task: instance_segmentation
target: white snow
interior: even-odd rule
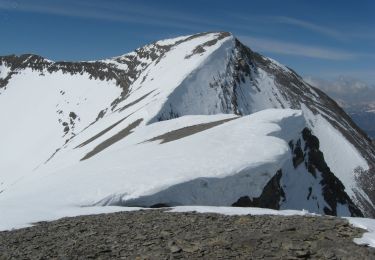
[[[167,131],[166,125],[176,125],[173,121],[188,122],[193,121],[182,118],[140,127],[131,137],[118,142],[88,160],[78,161],[86,153],[84,148],[65,153],[78,157],[74,160],[62,154],[52,162],[50,167],[42,167],[31,175],[25,177],[4,191],[0,197],[0,207],[4,223],[13,219],[15,212],[26,208],[27,214],[23,214],[15,220],[20,225],[43,220],[48,216],[54,215],[57,208],[61,210],[100,203],[114,204],[138,201],[149,206],[161,199],[169,199],[168,203],[200,205],[230,205],[243,195],[259,196],[264,186],[290,156],[289,144],[282,137],[292,135],[297,135],[300,130],[293,127],[303,121],[302,112],[293,110],[275,110],[271,109],[236,119],[215,127],[178,140],[163,144],[158,141],[144,143],[148,140],[147,127],[155,129],[159,126]],[[53,165],[60,160],[71,164],[60,168]],[[283,124],[283,120],[292,120],[295,124]],[[196,116],[200,122],[204,119]],[[226,114],[222,119],[229,118]],[[177,191],[173,186],[180,187]],[[154,132],[161,133],[161,129]],[[140,135],[147,137],[142,139]]]
[[[10,71],[10,68],[4,64],[2,65],[0,65],[0,79],[3,79],[7,77]]]
[[[220,77],[220,75],[224,73],[229,56],[234,44],[233,38],[229,37],[226,41],[222,43],[218,49],[211,53],[209,57],[204,60],[197,68],[188,75],[183,80],[168,98],[168,102],[164,104],[160,114],[163,115],[168,115],[172,108],[174,113],[181,115],[205,115],[216,114],[226,112],[221,103],[222,103],[221,97],[223,96],[223,92],[221,88],[214,88],[209,86],[214,77]],[[188,59],[196,59],[200,56],[194,55]]]
[[[93,207],[82,207],[78,205],[74,205],[62,207],[60,205],[52,206],[46,208],[44,205],[34,204],[23,204],[22,207],[15,207],[15,205],[11,203],[7,204],[1,204],[0,225],[0,231],[2,231],[29,227],[33,225],[38,222],[45,221],[52,221],[57,220],[64,217],[72,217],[86,215],[91,215],[107,213],[111,213],[123,211],[133,211],[141,209],[136,207],[114,207],[110,206],[104,207],[99,206]]]
[[[0,171],[0,192],[30,173],[49,158],[56,149],[64,145],[65,140],[81,130],[95,119],[101,108],[108,106],[120,94],[121,89],[115,85],[115,82],[90,80],[88,75],[71,75],[58,72],[51,74],[45,72],[45,76],[40,76],[38,72],[27,69],[13,76],[7,87],[7,91],[0,95],[0,117],[3,123],[0,129],[1,142],[0,151],[1,156]],[[75,112],[79,118],[75,120],[74,128],[70,126],[71,132],[65,137],[62,123],[70,121],[69,112]]]
[[[275,210],[263,208],[256,208],[250,207],[246,208],[238,207],[224,207],[202,206],[179,206],[171,209],[167,212],[186,212],[209,213],[214,213],[227,215],[231,216],[234,215],[276,215],[287,216],[296,215],[305,216],[309,215],[312,216],[316,216],[316,214],[307,212],[306,210]]]
[[[228,42],[233,43],[233,37],[230,36],[220,40],[200,55],[194,55],[187,59],[185,57],[191,54],[196,47],[197,46],[216,38],[217,34],[213,33],[211,34],[207,34],[179,44],[164,55],[163,59],[154,62],[147,67],[147,68],[132,85],[131,92],[128,102],[135,100],[153,91],[157,91],[158,97],[150,102],[143,108],[145,121],[148,121],[154,117],[162,108],[169,98],[169,97],[176,89],[192,72],[201,66],[208,57],[219,49],[228,48]],[[179,66],[176,64],[184,64],[184,66]]]
[[[367,230],[367,232],[363,234],[364,235],[360,238],[356,238],[355,237],[354,242],[360,245],[367,245],[371,247],[375,247],[375,219],[363,218],[358,218],[348,217],[346,218],[353,226]]]
[[[361,166],[365,170],[370,169],[366,161],[349,141],[325,119],[320,115],[314,115],[306,106],[302,106],[302,110],[314,134],[319,138],[320,144],[320,149],[324,154],[325,160],[333,173],[339,178],[346,188],[346,191],[350,197],[355,198],[354,191],[361,191],[359,187],[356,185],[354,169]]]
[[[238,106],[240,111],[244,114],[249,114],[266,109],[271,108],[281,108],[290,107],[289,103],[280,92],[275,84],[274,78],[265,71],[260,68],[256,68],[256,74],[252,75],[256,82],[249,81],[246,77],[244,83],[240,83],[237,89],[237,92],[240,93],[238,101]]]

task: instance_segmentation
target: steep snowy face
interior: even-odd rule
[[[346,113],[331,99],[321,91],[304,82],[300,76],[290,69],[269,58],[264,57],[252,51],[237,40],[232,38],[224,43],[207,58],[198,68],[193,71],[178,85],[165,102],[157,115],[151,122],[159,120],[166,120],[184,115],[199,114],[233,113],[239,115],[246,115],[269,108],[290,108],[303,110],[307,125],[321,141],[321,149],[324,153],[327,163],[331,170],[343,183],[349,196],[366,212],[371,215],[375,214],[374,208],[375,196],[373,190],[374,176],[375,149],[371,142],[363,131],[357,127]]]
[[[293,71],[270,59],[253,52],[228,33],[219,32],[199,34],[158,41],[121,56],[99,61],[79,62],[54,62],[35,55],[28,55],[0,57],[0,119],[5,122],[0,129],[0,210],[7,209],[5,222],[22,208],[27,208],[35,215],[19,221],[41,221],[46,209],[60,216],[58,208],[94,205],[148,206],[163,205],[222,205],[267,207],[277,209],[305,209],[324,214],[357,216],[374,214],[371,174],[375,152],[363,134],[343,111],[326,95],[307,84]],[[33,209],[27,205],[40,205]]]
[[[256,67],[255,71],[263,71],[272,79],[270,85],[272,89],[263,84],[259,84],[259,80],[255,80],[260,92],[268,92],[272,91],[279,101],[275,102],[270,102],[268,106],[279,106],[297,109],[302,109],[307,123],[312,130],[313,134],[317,136],[320,141],[320,148],[330,169],[343,183],[349,196],[369,215],[374,215],[374,205],[375,199],[373,189],[375,169],[375,151],[373,146],[367,136],[363,131],[359,129],[345,112],[331,99],[321,91],[312,87],[306,83],[293,71],[268,58],[262,56],[253,52],[239,42],[237,42],[237,48],[241,57],[247,59],[247,63]]]

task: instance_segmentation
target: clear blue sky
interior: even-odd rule
[[[300,74],[328,78],[332,78],[342,75],[361,79],[370,83],[375,84],[375,1],[348,0],[336,1],[311,1],[295,0],[275,1],[193,0],[186,1],[178,0],[140,0],[134,1],[114,0],[0,0],[0,55],[28,53],[35,53],[54,60],[91,60],[120,55],[150,42],[164,38],[206,31],[230,31],[251,48],[275,59],[294,69]]]

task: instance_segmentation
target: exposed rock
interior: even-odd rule
[[[307,167],[309,172],[316,175],[316,169],[320,172],[322,176],[322,180],[320,182],[323,188],[323,195],[325,200],[330,207],[330,209],[326,207],[324,209],[325,213],[329,215],[337,215],[337,203],[348,205],[349,210],[352,216],[363,216],[362,212],[359,209],[352,201],[345,191],[345,187],[337,177],[331,172],[324,159],[324,155],[319,149],[319,141],[317,137],[313,135],[309,129],[305,128],[302,133],[303,138],[305,142],[305,146],[304,151],[308,154]]]
[[[242,197],[236,202],[232,204],[232,206],[239,207],[257,207],[264,208],[279,209],[280,202],[285,195],[283,190],[280,184],[280,179],[282,175],[282,171],[280,169],[271,180],[267,184],[264,188],[262,193],[259,197],[251,199],[247,196]]]
[[[331,171],[325,161],[323,153],[319,149],[319,139],[311,133],[310,129],[306,128],[301,133],[302,137],[295,142],[291,141],[289,143],[292,154],[292,163],[295,170],[298,167],[305,167],[306,170],[296,174],[310,174],[314,177],[316,181],[321,187],[321,191],[325,202],[330,208],[324,206],[324,214],[336,216],[337,214],[338,203],[348,207],[351,216],[363,216],[362,212],[352,201],[345,191],[345,187],[337,177]],[[251,198],[245,195],[237,200],[232,206],[241,207],[255,207],[276,209],[280,209],[280,206],[284,204],[288,205],[286,199],[282,183],[282,179],[283,175],[287,175],[292,169],[286,167],[286,169],[280,169],[264,188],[260,197]],[[312,187],[306,187],[308,195],[306,199],[309,203],[314,204],[319,203],[311,199],[312,191]],[[303,185],[306,183],[299,183],[298,185]],[[301,194],[294,194],[297,196],[301,196]],[[304,144],[302,148],[302,140]],[[321,179],[318,179],[318,174]]]
[[[5,232],[0,232],[0,259],[86,259],[90,258],[107,259],[195,259],[199,258],[208,259],[227,259],[231,258],[244,259],[375,259],[375,249],[355,244],[353,238],[360,237],[364,231],[350,226],[346,220],[330,217],[292,216],[228,216],[213,214],[181,213],[170,213],[159,210],[148,210],[144,211],[127,212],[67,218],[52,222],[42,222],[33,227]]]

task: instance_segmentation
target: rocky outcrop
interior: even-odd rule
[[[337,215],[337,204],[340,203],[344,205],[348,205],[348,208],[352,216],[363,216],[362,212],[355,205],[345,191],[345,188],[341,181],[331,172],[324,159],[324,155],[319,149],[319,139],[311,133],[309,129],[305,128],[302,133],[302,136],[305,143],[304,153],[305,152],[304,158],[307,158],[306,165],[309,172],[315,176],[316,176],[317,172],[321,173],[322,180],[319,182],[322,186],[323,195],[325,200],[331,208],[324,207],[324,212],[329,215]]]
[[[262,194],[258,197],[252,199],[248,196],[244,196],[240,198],[236,202],[231,205],[237,207],[258,207],[263,208],[280,209],[280,201],[285,197],[285,193],[280,184],[280,180],[282,176],[282,170],[279,170],[276,174],[267,184],[264,188]]]
[[[297,209],[288,200],[286,195],[293,196],[300,196],[300,201],[305,201],[303,205],[310,205],[314,212],[320,212],[327,215],[337,216],[344,213],[338,212],[338,207],[343,207],[348,210],[350,216],[359,217],[363,217],[363,213],[353,202],[346,192],[344,186],[326,164],[323,153],[319,148],[319,140],[316,136],[312,134],[310,129],[304,128],[301,134],[301,138],[296,141],[290,141],[289,145],[292,153],[291,162],[286,162],[286,166],[279,170],[270,180],[264,188],[262,193],[259,197],[251,198],[247,196],[240,197],[232,206],[239,207],[255,207],[277,209]],[[301,182],[293,185],[299,185],[298,194],[293,194],[295,187],[286,186],[283,179],[293,178],[293,174],[300,174],[311,175],[313,178],[313,182]],[[312,192],[312,183],[320,188],[317,194]],[[304,189],[304,194],[308,194],[305,199],[300,191]],[[294,167],[287,167],[288,163]],[[318,197],[323,197],[320,201]]]

